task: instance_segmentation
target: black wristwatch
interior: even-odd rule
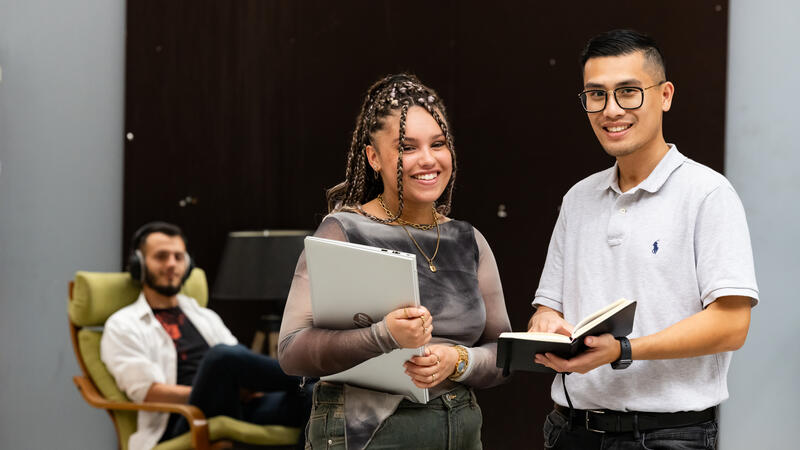
[[[629,367],[632,362],[632,353],[630,341],[625,337],[616,337],[620,344],[621,353],[619,358],[615,361],[611,363],[612,369],[619,370]]]

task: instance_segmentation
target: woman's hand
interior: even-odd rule
[[[452,345],[436,344],[427,347],[424,356],[414,356],[404,364],[406,371],[405,373],[410,376],[417,387],[424,388],[430,388],[435,386],[443,381],[455,372],[455,365],[459,357],[457,350]]]
[[[408,307],[395,310],[385,316],[387,327],[392,336],[399,345],[403,348],[416,348],[427,344],[431,338],[433,327],[433,320],[431,315],[425,306],[419,306],[417,307]]]

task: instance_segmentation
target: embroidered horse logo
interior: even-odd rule
[[[657,240],[653,242],[652,247],[652,253],[656,255],[659,250],[659,245],[658,247],[659,240]]]

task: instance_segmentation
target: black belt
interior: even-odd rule
[[[715,419],[715,406],[702,411],[686,411],[670,413],[640,412],[625,412],[609,410],[586,410],[572,409],[572,417],[585,423],[586,430],[599,433],[612,432],[635,432],[652,430],[656,429],[673,428],[698,424]],[[570,419],[570,408],[555,404],[555,410]]]

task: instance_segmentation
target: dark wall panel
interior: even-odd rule
[[[128,4],[126,115],[125,178],[124,232],[126,236],[146,220],[161,219],[179,223],[189,235],[191,252],[213,281],[227,231],[269,228],[315,228],[325,213],[324,190],[342,180],[352,126],[364,92],[370,83],[384,74],[408,69],[439,91],[447,103],[456,139],[459,170],[453,216],[472,222],[488,238],[498,261],[514,330],[524,330],[562,195],[578,180],[613,163],[598,144],[576,99],[581,86],[578,55],[589,36],[616,27],[632,27],[652,34],[661,44],[667,59],[668,78],[677,85],[673,109],[665,117],[665,136],[687,155],[721,172],[723,164],[728,1],[618,2],[611,7],[594,2],[358,1],[343,2],[272,0],[131,0]],[[541,448],[541,424],[548,409],[550,376],[520,373],[507,385],[479,393],[485,423],[484,448]],[[211,302],[231,323],[236,309]],[[506,218],[497,217],[500,205],[505,206]]]

